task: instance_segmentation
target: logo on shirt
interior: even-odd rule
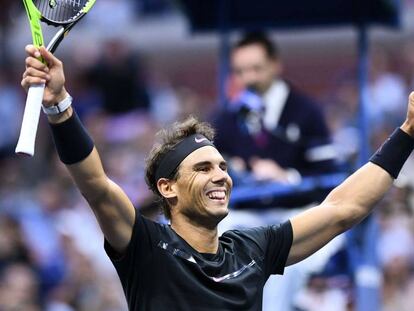
[[[223,276],[219,277],[210,277],[213,281],[217,282],[221,282],[225,280],[232,279],[239,276],[240,275],[249,268],[255,265],[256,264],[255,260],[252,260],[248,265],[244,265],[243,267],[238,270]]]

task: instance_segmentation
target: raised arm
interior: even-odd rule
[[[48,115],[48,119],[51,125],[60,158],[66,159],[65,164],[80,191],[88,202],[95,215],[106,238],[113,248],[121,253],[125,250],[131,238],[135,215],[135,211],[133,205],[121,188],[109,179],[105,173],[98,153],[87,133],[78,122],[73,122],[75,115],[73,109],[70,107],[63,112],[55,115]],[[26,59],[26,67],[21,84],[27,90],[30,85],[42,83],[46,83],[43,105],[48,108],[67,98],[68,94],[65,88],[65,80],[62,62],[55,57],[44,48],[37,50],[34,46],[30,45],[25,48],[28,55]],[[41,55],[48,64],[48,68],[37,59]],[[76,132],[76,137],[67,135]],[[71,140],[76,143],[71,145]]]
[[[345,180],[341,185],[334,189],[320,205],[304,212],[291,219],[293,230],[293,244],[288,259],[288,266],[304,259],[314,253],[339,234],[345,231],[365,218],[373,209],[378,202],[392,185],[394,179],[412,150],[414,143],[414,92],[410,94],[406,119],[403,125],[383,145],[373,158],[371,162],[366,164]]]

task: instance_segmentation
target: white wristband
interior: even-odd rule
[[[71,106],[73,99],[70,95],[67,95],[67,97],[61,101],[56,105],[48,107],[46,107],[42,105],[42,109],[45,114],[50,115],[56,115],[61,113],[68,109]]]

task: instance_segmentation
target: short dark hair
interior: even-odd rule
[[[155,176],[156,171],[160,164],[160,160],[179,143],[189,136],[196,134],[201,134],[211,141],[213,141],[215,135],[215,131],[209,123],[201,122],[192,115],[181,122],[176,122],[170,127],[159,131],[156,135],[158,142],[153,147],[146,160],[145,179],[149,188],[160,200],[162,210],[167,219],[171,218],[170,208],[167,200],[162,196],[158,190],[156,177]],[[180,166],[178,166],[173,173],[172,180],[176,180],[179,176],[178,172]]]
[[[244,34],[244,36],[236,42],[237,43],[233,46],[232,51],[234,51],[240,48],[245,47],[251,45],[258,45],[262,46],[266,53],[269,58],[276,59],[279,57],[279,50],[278,46],[269,39],[264,33],[260,32],[251,32]]]

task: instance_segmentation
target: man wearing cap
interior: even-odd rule
[[[170,225],[158,224],[142,217],[122,190],[106,176],[97,151],[91,139],[68,102],[71,98],[65,90],[63,67],[61,62],[43,48],[39,50],[30,45],[26,49],[28,56],[22,82],[24,88],[40,83],[47,83],[43,105],[49,121],[59,157],[66,165],[74,180],[96,216],[105,237],[105,248],[119,275],[130,310],[261,310],[263,285],[271,274],[283,274],[284,268],[308,257],[336,236],[359,222],[370,213],[376,203],[390,187],[414,146],[414,92],[410,96],[406,121],[390,137],[366,164],[330,193],[320,205],[296,216],[283,224],[240,230],[230,230],[218,236],[217,225],[227,214],[232,181],[227,172],[227,164],[213,143],[214,132],[209,125],[190,118],[159,133],[160,143],[154,146],[147,161],[146,178],[148,185],[161,199],[165,214],[170,220]],[[48,68],[37,60],[41,55],[48,64]]]

